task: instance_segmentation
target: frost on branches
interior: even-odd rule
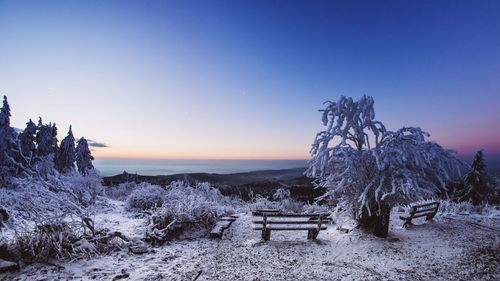
[[[75,246],[84,239],[95,239],[96,232],[87,207],[95,203],[98,194],[102,193],[101,179],[92,166],[92,157],[86,141],[82,138],[77,147],[71,129],[58,147],[56,124],[43,124],[41,118],[36,126],[30,119],[24,131],[19,134],[10,126],[10,107],[5,96],[0,111],[0,210],[8,216],[8,220],[1,223],[0,228],[6,228],[15,235],[7,241],[0,241],[0,248],[12,259],[30,262],[78,255]],[[75,161],[81,174],[74,170]]]
[[[94,161],[94,157],[92,156],[86,139],[82,137],[78,140],[76,150],[76,157],[75,157],[77,165],[78,171],[83,175],[88,175],[94,168],[92,162],[93,159]]]
[[[447,150],[434,142],[427,141],[428,134],[419,128],[405,127],[394,132],[388,131],[380,121],[375,121],[374,101],[372,97],[363,96],[358,102],[343,96],[336,102],[326,102],[322,120],[326,129],[318,133],[312,146],[311,153],[312,157],[306,174],[316,179],[316,184],[329,190],[324,197],[335,200],[347,210],[352,210],[355,217],[361,225],[373,231],[375,235],[385,237],[388,229],[388,215],[392,206],[446,194],[446,183],[459,175],[462,165],[453,151]]]

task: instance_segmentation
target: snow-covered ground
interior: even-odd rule
[[[272,232],[271,241],[262,242],[258,231],[252,230],[251,214],[243,214],[231,226],[220,241],[206,238],[171,242],[153,249],[150,253],[139,255],[128,253],[126,249],[109,255],[64,263],[60,267],[42,264],[36,264],[25,267],[20,272],[0,275],[0,280],[111,280],[115,278],[128,276],[126,280],[194,280],[199,273],[198,280],[500,280],[500,216],[486,217],[467,215],[439,215],[432,221],[406,229],[401,228],[402,223],[394,213],[389,238],[383,239],[364,234],[356,229],[346,234],[338,232],[335,223],[319,234],[317,241],[307,241],[307,232]],[[120,231],[131,237],[137,236],[146,223],[144,218],[136,217],[125,211],[122,202],[110,200],[95,217],[96,224]]]

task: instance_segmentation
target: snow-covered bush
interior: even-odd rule
[[[252,201],[251,201],[246,205],[248,206],[250,210],[265,209],[278,209],[278,202],[276,201],[272,201],[267,198],[262,196],[258,194],[254,196]]]
[[[438,214],[477,214],[487,216],[493,216],[500,217],[500,206],[496,205],[485,204],[481,205],[475,205],[471,202],[455,202],[448,200],[442,200],[439,207]]]
[[[273,195],[273,199],[278,202],[277,203],[277,210],[278,208],[281,212],[292,213],[299,213],[303,211],[303,208],[304,204],[293,199],[291,196],[290,190],[283,188],[278,188]]]
[[[151,242],[157,242],[166,240],[187,232],[197,232],[192,235],[205,235],[218,219],[219,217],[235,213],[238,207],[241,207],[241,200],[223,196],[218,189],[207,183],[200,183],[193,187],[186,183],[181,181],[171,182],[164,192],[162,205],[152,211],[151,222],[151,228],[147,236]]]
[[[27,263],[36,262],[43,262],[52,259],[66,259],[72,257],[73,251],[73,245],[78,239],[78,235],[74,228],[69,226],[67,223],[61,221],[53,222],[40,225],[33,231],[28,231],[16,232],[13,248],[20,259]]]
[[[331,211],[329,207],[325,205],[319,205],[315,203],[313,204],[304,204],[302,207],[302,212],[305,213],[330,213]]]
[[[354,216],[364,228],[381,237],[387,237],[390,210],[394,205],[408,203],[441,195],[447,193],[446,182],[460,175],[462,164],[456,158],[454,152],[445,149],[434,142],[427,141],[428,134],[419,128],[405,127],[394,132],[387,131],[384,125],[375,119],[374,101],[372,97],[363,96],[358,102],[342,96],[337,102],[328,102],[323,112],[322,120],[327,129],[317,134],[311,150],[312,157],[306,175],[315,178],[316,185],[328,189],[324,197],[336,200],[352,212]]]
[[[91,170],[88,174],[84,176],[74,171],[61,175],[60,179],[62,183],[72,192],[76,199],[78,203],[83,206],[87,206],[92,205],[96,202],[98,196],[103,194],[104,188],[102,185],[102,181],[100,177],[95,170]]]
[[[134,182],[125,182],[115,186],[106,187],[104,192],[107,197],[118,200],[126,200],[134,190],[136,190],[138,186],[138,184]]]
[[[126,205],[128,209],[132,209],[147,210],[154,208],[160,207],[163,205],[167,193],[165,189],[160,186],[148,184],[149,183],[140,183],[132,192],[126,201]]]
[[[247,203],[248,209],[252,211],[259,209],[276,209],[284,213],[297,213],[310,212],[312,209],[304,209],[305,206],[303,202],[298,201],[292,198],[289,190],[284,188],[278,188],[273,195],[272,201],[260,195],[256,195],[253,200]],[[316,203],[314,206],[318,206]]]

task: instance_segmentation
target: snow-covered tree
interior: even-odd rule
[[[31,119],[29,119],[29,120],[26,124],[26,128],[20,133],[18,138],[19,140],[22,155],[26,162],[25,164],[29,166],[31,165],[31,161],[35,153],[36,147],[35,141],[36,133],[38,127],[33,123]]]
[[[18,172],[19,164],[15,159],[18,152],[17,135],[14,129],[10,125],[10,107],[6,96],[4,96],[3,101],[3,105],[0,111],[0,183],[5,182],[10,176],[14,175]]]
[[[314,179],[317,186],[327,188],[328,192],[324,197],[332,199],[345,209],[351,210],[361,226],[372,231],[376,236],[387,237],[390,209],[397,204],[409,203],[419,200],[433,197],[446,192],[446,182],[460,173],[461,164],[452,151],[444,149],[436,143],[425,140],[430,135],[419,128],[405,127],[395,132],[387,131],[384,125],[375,119],[374,101],[372,97],[363,96],[358,102],[343,96],[336,102],[326,102],[322,120],[327,129],[318,133],[312,146],[311,153],[312,157],[306,174]]]
[[[480,204],[487,199],[488,191],[490,189],[489,185],[489,181],[486,172],[486,165],[484,161],[483,152],[478,150],[475,155],[471,166],[468,172],[464,177],[463,182],[463,188],[456,191],[456,201],[471,201],[475,205]]]
[[[282,188],[278,188],[273,195],[273,199],[279,201],[281,201],[292,198],[291,197],[291,194],[289,189]]]
[[[78,140],[76,150],[76,155],[75,159],[77,164],[78,171],[83,175],[87,175],[90,171],[94,169],[92,162],[94,158],[91,154],[88,144],[87,140],[83,137]]]
[[[36,156],[38,157],[42,157],[46,156],[50,154],[56,154],[58,148],[57,145],[58,140],[57,139],[57,131],[56,124],[48,123],[50,124],[43,124],[40,117],[38,125],[38,131],[36,137],[36,145],[37,143]]]
[[[71,125],[70,127],[67,136],[62,140],[58,151],[56,155],[55,162],[55,166],[61,173],[74,170],[75,154],[75,139],[73,135]]]

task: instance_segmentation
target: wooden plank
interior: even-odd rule
[[[220,221],[215,224],[221,227],[221,228],[226,229],[231,225],[232,221]]]
[[[421,207],[425,207],[435,205],[439,205],[439,202],[432,202],[430,203],[423,204],[419,205],[414,205],[414,207],[421,208]]]
[[[316,224],[316,226],[319,222],[318,220],[304,221],[269,221],[268,219],[267,224]],[[252,223],[257,224],[262,224],[265,222],[261,221],[252,221]],[[327,221],[322,221],[322,223],[327,223]]]
[[[236,219],[237,218],[229,217],[222,217],[218,219],[220,220],[218,221],[235,221]]]
[[[424,213],[422,214],[415,215],[411,218],[415,218],[424,217],[430,215],[430,213]]]
[[[437,208],[432,208],[428,209],[418,209],[415,213],[415,214],[426,213],[433,213],[435,212]]]
[[[298,217],[313,218],[317,218],[320,216],[324,217],[326,219],[327,216],[329,216],[329,214],[277,214],[269,213],[271,214],[266,214],[267,217]],[[263,216],[259,214],[255,216]]]
[[[266,230],[279,231],[292,231],[309,230],[318,230],[318,227],[292,227],[289,228],[285,227],[278,227],[270,226],[266,228]],[[260,227],[255,227],[252,229],[257,230],[261,230],[264,228]],[[325,230],[328,228],[325,226],[321,226],[320,230]]]
[[[223,233],[223,229],[220,225],[216,225],[211,231],[210,233],[210,237],[213,238],[219,238],[219,239],[221,238]]]
[[[279,211],[279,209],[257,209],[254,211],[259,212],[265,212],[278,213]]]

